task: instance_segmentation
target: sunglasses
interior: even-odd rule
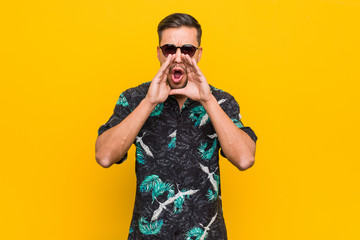
[[[172,44],[166,44],[160,47],[164,56],[167,57],[168,57],[169,54],[176,54],[177,48],[180,48],[181,52],[181,53],[189,55],[191,57],[193,57],[195,53],[198,48],[190,44],[186,44],[180,47],[181,46],[176,46]]]

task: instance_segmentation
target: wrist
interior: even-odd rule
[[[151,109],[151,112],[157,105],[159,103],[154,100],[151,100],[147,95],[142,101],[146,107],[149,107],[147,108]]]
[[[210,93],[208,97],[202,100],[200,100],[200,103],[205,107],[209,105],[215,103],[213,102],[217,102],[215,97],[214,97],[212,93]]]

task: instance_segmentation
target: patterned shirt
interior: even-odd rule
[[[222,240],[227,239],[227,234],[222,209],[220,182],[219,155],[220,146],[217,135],[207,113],[201,104],[188,98],[181,109],[173,96],[169,96],[166,101],[157,105],[148,118],[134,141],[136,148],[136,171],[137,185],[135,202],[128,240],[151,240],[155,239],[170,240],[175,239],[190,240],[195,239],[200,240]],[[130,114],[146,96],[150,82],[146,82],[137,87],[129,89],[121,93],[114,110],[113,114],[107,122],[99,128],[98,135],[118,124]],[[240,119],[239,106],[231,95],[210,85],[211,91],[221,107],[234,123],[238,127],[244,131],[256,142],[257,137],[250,127],[244,127]],[[127,158],[127,154],[116,164],[121,163]],[[221,150],[220,155],[225,156]]]

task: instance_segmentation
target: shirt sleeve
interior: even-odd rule
[[[225,104],[222,107],[224,111],[234,123],[236,126],[247,134],[248,134],[251,139],[256,143],[257,139],[257,137],[255,133],[250,127],[246,126],[244,126],[241,120],[242,116],[240,114],[240,109],[238,104],[234,98],[232,97],[222,104]],[[223,157],[226,157],[221,148],[220,153]]]
[[[124,93],[121,93],[115,106],[114,111],[112,115],[106,123],[100,126],[98,130],[98,136],[99,136],[107,130],[117,125],[122,121],[131,113],[131,109],[129,105],[129,95],[126,94],[126,92],[122,92]],[[119,164],[121,163],[127,159],[128,154],[126,151],[126,153],[122,159],[117,162],[114,163]]]

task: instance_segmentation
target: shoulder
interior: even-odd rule
[[[120,94],[119,101],[126,101],[130,107],[132,109],[133,109],[145,98],[149,87],[151,82],[146,82],[134,87],[130,88],[124,91]]]
[[[234,97],[229,93],[221,89],[219,89],[211,85],[210,84],[210,88],[211,92],[218,102],[226,102],[238,105]]]
[[[126,90],[121,94],[123,94],[127,97],[133,99],[139,98],[144,98],[146,95],[151,82],[146,82],[134,87],[130,88]]]
[[[218,89],[210,85],[210,88],[213,95],[216,99],[221,108],[225,111],[225,113],[229,115],[229,116],[233,121],[236,119],[241,119],[240,111],[240,107],[238,103],[234,97],[231,94],[220,89]]]

